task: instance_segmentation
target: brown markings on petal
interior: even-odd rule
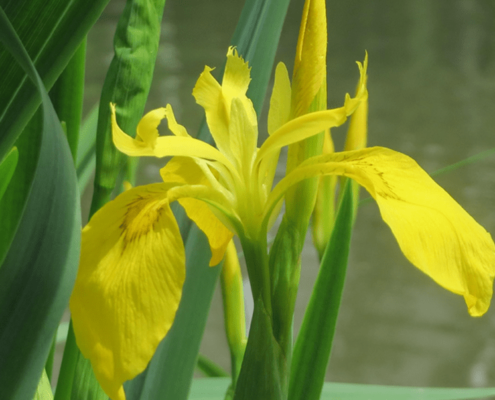
[[[158,199],[152,194],[149,196],[140,195],[129,204],[123,221],[120,227],[122,230],[124,240],[123,243],[123,251],[125,250],[126,246],[152,231],[164,210],[164,206],[167,206],[168,200],[166,199]]]

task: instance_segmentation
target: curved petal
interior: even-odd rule
[[[367,130],[368,108],[368,98],[365,98],[359,105],[352,115],[350,121],[344,148],[345,151],[358,150],[367,146]],[[361,72],[361,81],[358,86],[358,90],[362,85],[366,85],[367,78],[366,73]],[[366,71],[367,67],[368,59],[366,54],[364,65],[358,62],[358,64],[360,71]]]
[[[328,129],[342,125],[346,120],[348,116],[354,112],[361,102],[367,99],[368,93],[366,87],[366,79],[363,78],[366,74],[367,63],[365,59],[364,67],[360,69],[360,79],[356,96],[352,99],[347,93],[343,107],[335,109],[315,112],[306,114],[291,120],[275,131],[263,144],[259,150],[257,156],[256,163],[259,163],[261,159],[268,155],[272,152],[289,145],[308,138]]]
[[[171,107],[155,110],[145,115],[137,127],[140,129],[139,137],[135,139],[123,132],[117,124],[115,112],[115,105],[112,104],[112,133],[114,143],[118,150],[129,156],[152,156],[160,158],[170,156],[179,156],[194,157],[217,161],[223,164],[230,170],[234,170],[232,165],[225,156],[212,146],[200,140],[190,137],[185,130],[185,128],[176,122]],[[169,118],[169,127],[176,136],[166,136],[158,137],[155,132],[159,122],[158,117],[162,115]],[[149,141],[140,140],[143,134]],[[156,136],[155,140],[151,139]]]
[[[316,157],[307,161],[280,182],[272,193],[268,208],[273,208],[278,200],[289,186],[303,179],[317,175],[343,175],[354,179],[368,190],[378,203],[383,220],[389,225],[397,240],[402,251],[409,261],[443,287],[464,297],[471,316],[480,316],[486,312],[491,301],[493,282],[495,275],[495,246],[489,233],[482,227],[417,165],[415,161],[405,155],[386,148],[375,147],[361,150]]]
[[[114,400],[125,400],[122,383],[133,378],[145,369],[157,347],[172,325],[180,300],[185,274],[185,254],[180,232],[166,197],[167,185],[155,184],[131,189],[123,193],[98,211],[83,230],[80,266],[70,304],[77,343],[84,356],[90,359],[96,376],[108,396]]]
[[[207,204],[200,200],[192,198],[181,198],[178,201],[185,210],[189,218],[196,223],[199,229],[204,232],[208,239],[212,255],[209,266],[216,266],[223,258],[227,246],[234,235],[215,215]],[[198,165],[196,161],[189,158],[176,157],[171,160],[160,172],[164,182],[182,182],[191,185],[202,185],[211,186],[211,181],[202,168]]]

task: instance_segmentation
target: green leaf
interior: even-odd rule
[[[329,359],[343,290],[347,266],[354,215],[353,197],[352,186],[349,181],[345,185],[344,192],[330,240],[324,253],[319,272],[303,321],[295,346],[291,366],[291,372],[289,386],[289,400],[319,400]]]
[[[205,356],[198,354],[197,367],[205,376],[210,377],[229,377],[230,375],[221,367],[211,360]]]
[[[76,169],[78,180],[79,191],[82,193],[88,184],[91,177],[94,172],[96,163],[96,133],[98,117],[98,107],[94,107],[83,122],[80,131],[76,163]]]
[[[281,375],[279,368],[280,362],[280,358],[283,357],[281,349],[273,334],[273,329],[270,317],[266,311],[260,297],[256,302],[248,340],[243,362],[236,387],[234,400],[282,400],[284,397],[283,382],[280,381]]]
[[[356,384],[330,383],[325,383],[322,392],[321,400],[419,400],[465,400],[491,396],[495,396],[495,388],[478,388],[474,389],[458,388],[435,388],[401,387],[372,385]],[[191,389],[189,400],[221,400],[230,383],[229,378],[205,378],[194,380]]]
[[[143,115],[145,105],[150,88],[159,44],[161,21],[166,0],[129,0],[119,20],[114,40],[115,53],[105,79],[100,100],[97,133],[97,158],[93,197],[91,207],[91,215],[108,202],[115,187],[119,173],[123,171],[126,163],[126,156],[118,151],[113,143],[110,120],[110,103],[115,103],[118,124],[122,130],[130,135],[135,136],[137,125]]]
[[[100,386],[96,379],[89,359],[87,359],[79,352],[77,356],[76,368],[74,378],[74,383],[72,387],[71,400],[108,400],[108,397]]]
[[[53,400],[53,396],[50,384],[50,382],[47,375],[45,371],[44,370],[37,387],[35,395],[33,399],[34,400]]]
[[[33,82],[42,99],[39,156],[35,158],[35,170],[22,214],[10,247],[0,267],[0,385],[3,398],[11,400],[33,399],[57,327],[68,301],[76,275],[79,254],[80,232],[80,211],[75,172],[68,144],[44,86],[23,46],[4,12],[0,7],[0,40],[13,55]],[[5,144],[4,136],[1,143]]]
[[[28,0],[18,1],[0,0],[0,5],[6,13],[19,36],[22,43],[26,43],[28,54],[36,63],[37,70],[47,88],[51,88],[78,48],[89,30],[99,17],[109,0],[73,0],[69,1],[51,0]],[[0,99],[0,130],[2,136],[0,142],[0,160],[8,152],[34,114],[40,103],[40,98],[37,91],[25,76],[22,70],[18,68],[14,58],[6,51],[0,53],[0,87],[2,87],[2,95]]]
[[[6,157],[0,164],[0,200],[1,200],[8,186],[16,168],[18,160],[19,153],[16,147],[13,147]]]
[[[210,251],[204,236],[196,227],[192,226],[187,239],[186,248],[195,249],[187,255],[187,275],[182,297],[181,304],[172,329],[159,346],[147,370],[125,386],[128,400],[154,400],[158,398],[181,400],[186,400],[196,365],[196,361],[213,293],[221,267],[209,268],[207,261],[210,257]],[[258,114],[262,107],[267,87],[272,71],[275,54],[288,6],[290,0],[247,0],[232,40],[232,44],[237,46],[238,51],[249,63],[252,68],[252,79],[248,93]],[[212,141],[207,127],[204,122],[197,137],[203,140]],[[187,231],[187,224],[181,224],[181,230]]]

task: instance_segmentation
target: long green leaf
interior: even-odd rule
[[[100,15],[109,0],[28,0],[18,1],[0,0],[0,5],[10,19],[22,42],[26,44],[28,54],[35,63],[38,72],[47,88],[51,88],[68,63],[87,34]],[[0,101],[0,160],[8,152],[40,104],[40,98],[37,92],[30,82],[26,80],[24,75],[8,52],[0,52],[0,86],[2,90]]]
[[[50,384],[50,381],[45,371],[44,370],[40,380],[33,400],[53,400],[53,395]]]
[[[94,172],[96,163],[96,135],[98,115],[98,107],[94,107],[83,122],[80,131],[77,155],[76,169],[78,178],[79,191],[82,193],[88,184],[91,177]]]
[[[18,150],[14,146],[5,158],[0,164],[0,200],[1,200],[8,186],[16,168],[18,160]]]
[[[321,400],[429,400],[457,400],[478,399],[482,397],[490,397],[495,396],[495,388],[478,388],[474,389],[460,388],[431,388],[387,386],[356,384],[330,383],[324,383]],[[220,400],[230,384],[229,378],[204,378],[194,380],[189,398],[189,400]]]
[[[159,346],[147,370],[125,386],[128,400],[153,400],[157,398],[180,400],[187,399],[191,380],[193,376],[199,349],[213,292],[219,275],[219,267],[212,269],[208,267],[210,252],[203,234],[193,225],[188,234],[186,248],[190,248],[191,244],[202,243],[202,245],[193,247],[194,251],[187,254],[187,273],[180,306],[171,331]],[[232,40],[232,44],[237,46],[239,53],[251,64],[252,80],[248,93],[258,114],[262,107],[269,79],[272,71],[275,54],[288,6],[290,0],[247,0]],[[211,136],[204,122],[197,137],[203,140],[211,142]],[[180,224],[186,232],[188,225]],[[191,308],[195,312],[188,312]],[[191,336],[191,332],[198,333]]]
[[[322,260],[319,273],[311,296],[295,346],[292,361],[289,388],[289,400],[319,400],[329,359],[343,290],[347,266],[354,215],[353,196],[351,181],[345,184],[344,193],[337,215],[333,231]]]
[[[36,160],[36,167],[20,222],[8,252],[0,268],[0,385],[3,397],[10,400],[23,400],[33,398],[57,327],[68,301],[76,275],[79,254],[80,232],[80,207],[75,172],[69,147],[45,88],[30,59],[3,10],[0,7],[0,39],[13,55],[33,82],[42,100],[42,128],[40,138],[39,155]]]

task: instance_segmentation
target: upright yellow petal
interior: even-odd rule
[[[233,234],[215,215],[207,204],[200,200],[192,198],[181,198],[178,201],[185,210],[188,216],[203,232],[207,236],[212,254],[209,265],[214,267],[222,260],[228,244],[232,240]],[[160,172],[164,182],[182,182],[191,185],[202,185],[211,186],[211,181],[195,160],[188,158],[176,157],[171,160]]]
[[[268,132],[270,135],[283,125],[289,120],[290,114],[291,85],[287,69],[284,63],[279,63],[276,68],[273,89],[270,101],[270,106],[268,116]]]
[[[126,400],[122,385],[126,381],[133,378],[145,369],[159,344],[172,325],[180,300],[185,274],[185,254],[180,232],[167,200],[165,184],[154,184],[128,190],[99,210],[83,230],[80,266],[70,304],[77,343],[84,356],[90,359],[96,376],[107,395],[113,400]]]
[[[237,158],[231,144],[230,137],[233,133],[229,131],[232,100],[237,97],[242,103],[248,118],[253,126],[257,124],[256,114],[253,106],[251,100],[246,97],[246,93],[250,82],[250,70],[247,63],[238,55],[235,49],[231,47],[228,51],[227,56],[227,61],[221,86],[211,74],[212,68],[206,67],[200,76],[193,91],[193,95],[196,99],[197,103],[204,108],[208,125],[217,146],[232,162]]]
[[[306,0],[304,7],[297,46],[294,67],[293,78],[292,115],[295,117],[302,115],[308,111],[309,107],[322,85],[326,83],[326,65],[327,33],[325,0]]]
[[[318,175],[342,175],[354,179],[368,190],[377,202],[383,219],[390,227],[396,238],[403,253],[413,264],[443,287],[457,294],[464,296],[469,312],[473,316],[480,316],[486,312],[491,301],[493,282],[495,275],[495,246],[489,233],[482,227],[457,203],[420,168],[415,161],[405,155],[386,148],[375,147],[356,151],[337,153],[309,159],[280,182],[271,194],[269,209],[274,208],[276,204],[288,187],[304,179]],[[270,217],[268,211],[265,221]]]
[[[257,137],[258,135],[257,124],[252,125],[252,120],[250,119],[242,101],[238,98],[232,98],[231,115],[229,126],[230,142],[230,147],[239,167],[239,169],[249,173],[257,150]]]

